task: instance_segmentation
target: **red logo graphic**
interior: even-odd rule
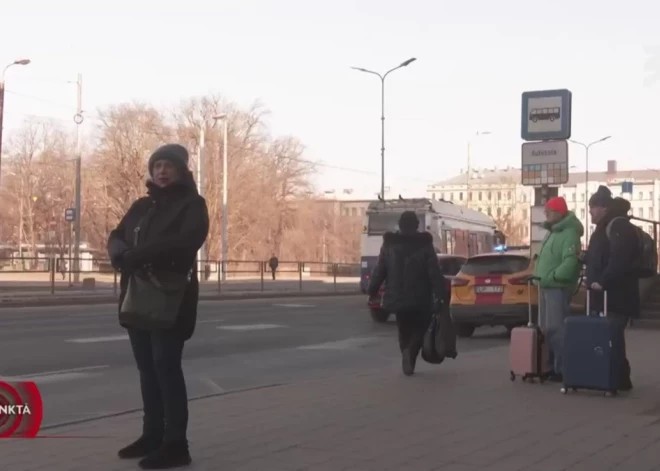
[[[43,419],[43,404],[41,395],[37,386],[34,382],[0,382],[0,438],[33,438],[37,436]]]

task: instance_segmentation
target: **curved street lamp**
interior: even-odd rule
[[[602,138],[587,144],[578,141],[572,140],[568,141],[572,143],[581,146],[585,149],[585,217],[585,244],[588,244],[589,238],[589,226],[588,219],[589,209],[588,200],[589,202],[588,193],[589,171],[589,148],[594,145],[605,141],[611,138],[613,136],[606,136]]]
[[[3,122],[4,108],[5,86],[5,76],[8,69],[13,66],[18,65],[22,65],[22,66],[30,64],[30,59],[18,59],[4,67],[4,68],[0,77],[0,183],[1,181],[1,175],[2,153]]]
[[[383,74],[363,68],[355,67],[350,68],[358,71],[375,75],[380,78],[381,82],[381,190],[380,194],[382,199],[385,200],[385,80],[388,75],[394,71],[409,65],[418,59],[413,57],[403,62],[397,66],[389,70]]]

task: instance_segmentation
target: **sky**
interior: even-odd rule
[[[427,185],[456,175],[467,166],[467,145],[471,141],[472,167],[521,166],[520,133],[521,94],[525,91],[566,88],[573,92],[572,138],[586,143],[611,135],[609,140],[591,148],[589,170],[605,170],[607,160],[617,160],[620,169],[659,167],[657,134],[660,104],[660,3],[649,0],[618,2],[555,0],[551,2],[472,0],[463,2],[439,0],[336,0],[332,2],[305,0],[176,1],[118,0],[111,2],[24,0],[3,5],[0,33],[0,65],[29,57],[31,65],[9,69],[6,74],[5,135],[11,135],[28,116],[48,117],[73,128],[77,73],[83,74],[83,107],[89,116],[83,124],[83,132],[92,133],[96,109],[115,103],[136,100],[170,108],[186,97],[218,93],[245,107],[258,100],[270,109],[269,125],[274,135],[296,135],[306,146],[305,158],[323,163],[315,180],[318,191],[353,189],[355,195],[374,195],[380,189],[380,79],[351,69],[355,66],[383,72],[414,56],[417,61],[392,73],[386,80],[386,185],[412,196],[421,197]],[[570,146],[570,165],[584,171],[584,149]],[[476,132],[491,132],[477,138]]]

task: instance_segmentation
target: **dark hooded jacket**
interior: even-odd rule
[[[192,174],[188,171],[182,180],[165,188],[160,188],[151,181],[147,183],[148,196],[136,200],[124,216],[115,230],[110,233],[107,248],[113,266],[121,271],[119,307],[126,294],[130,273],[136,269],[148,264],[156,271],[160,269],[180,273],[189,273],[192,269],[192,278],[184,296],[175,330],[180,331],[185,341],[191,337],[195,329],[199,294],[199,285],[195,260],[198,251],[205,241],[209,231],[209,217],[205,199],[199,195]],[[138,244],[134,244],[136,226],[140,227]]]
[[[431,234],[427,232],[389,232],[384,235],[381,250],[368,287],[368,292],[371,297],[376,296],[381,285],[385,282],[383,308],[389,312],[422,311],[440,310],[442,303],[447,303],[448,297],[446,281],[440,269]]]
[[[638,317],[640,309],[639,283],[634,263],[638,256],[639,247],[638,236],[636,229],[627,216],[631,206],[627,200],[616,197],[609,204],[606,216],[598,223],[595,230],[590,239],[586,260],[586,277],[588,286],[595,282],[599,283],[607,292],[607,307],[608,313],[614,313],[628,317]],[[604,309],[604,297],[602,292],[591,291],[591,309],[600,312]],[[606,227],[612,222],[609,239],[606,231]],[[616,216],[625,218],[612,221]]]

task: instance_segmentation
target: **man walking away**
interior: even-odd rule
[[[609,188],[601,185],[589,201],[591,220],[596,224],[596,228],[589,242],[586,272],[587,284],[592,290],[590,294],[592,312],[599,313],[605,311],[603,290],[607,290],[607,315],[616,321],[621,328],[625,329],[631,316],[635,317],[639,315],[640,308],[639,283],[637,272],[637,263],[641,254],[637,231],[627,216],[631,206],[629,202],[622,198],[613,198]],[[630,365],[626,357],[619,390],[626,391],[632,389]]]
[[[550,380],[562,382],[562,364],[561,351],[563,343],[563,326],[564,320],[570,313],[570,301],[578,283],[581,264],[579,260],[580,248],[580,239],[584,232],[584,228],[573,212],[569,211],[565,199],[560,197],[554,197],[547,202],[545,207],[546,221],[543,225],[549,232],[543,242],[534,269],[534,276],[539,278],[539,292],[540,324],[544,330],[549,344],[550,355],[549,359],[552,373]]]
[[[431,234],[427,232],[418,232],[419,220],[413,211],[404,211],[399,220],[399,231],[395,233],[387,232],[383,237],[383,244],[367,290],[370,297],[376,297],[381,285],[385,283],[383,307],[386,311],[395,313],[398,327],[399,345],[402,356],[402,368],[405,375],[409,376],[414,373],[416,360],[422,345],[424,333],[428,326],[433,312],[439,312],[443,304],[447,302],[448,296],[445,277],[441,273]]]
[[[276,280],[276,271],[278,267],[279,263],[278,259],[274,254],[269,260],[268,264],[271,270],[272,276],[272,280]]]

